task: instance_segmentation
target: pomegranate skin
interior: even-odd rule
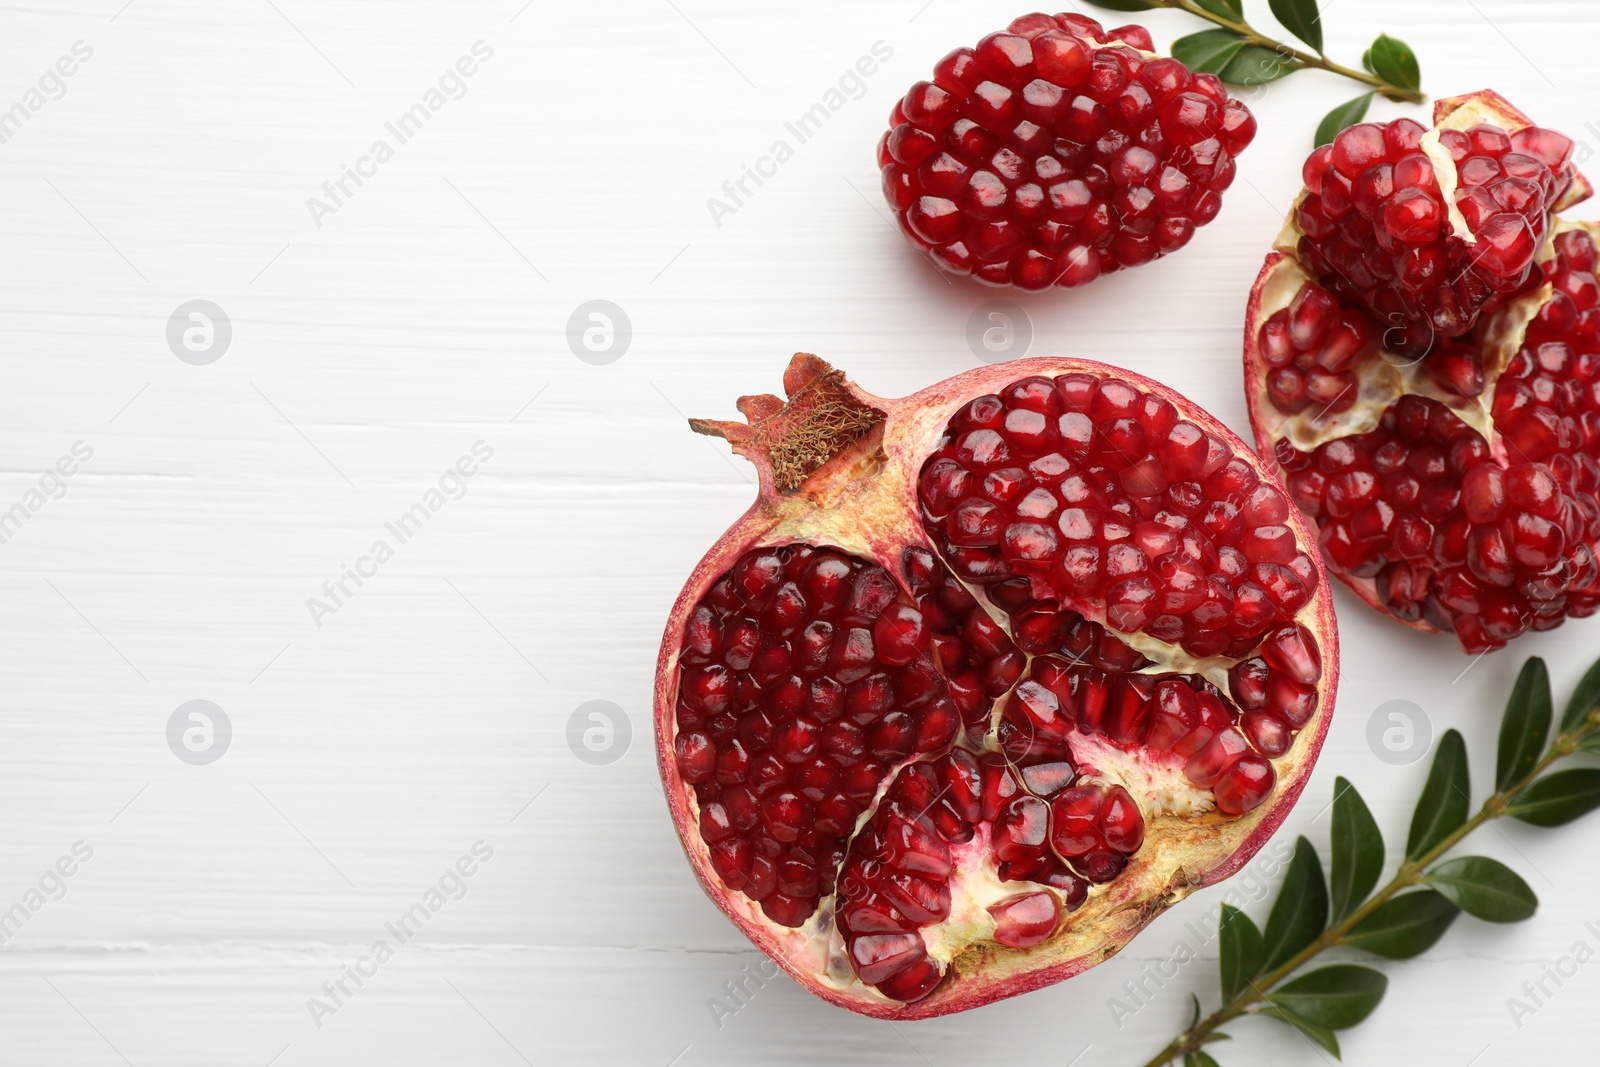
[[[1350,294],[1347,280],[1320,273],[1318,255],[1305,256],[1303,192],[1264,263],[1247,302],[1243,354],[1246,399],[1258,451],[1318,529],[1330,572],[1377,612],[1421,633],[1452,632],[1469,654],[1498,649],[1522,633],[1549,629],[1600,608],[1600,580],[1593,551],[1600,542],[1600,510],[1592,503],[1600,483],[1600,444],[1590,427],[1600,426],[1588,385],[1599,355],[1594,251],[1600,225],[1563,219],[1559,214],[1593,194],[1591,183],[1568,162],[1547,202],[1526,208],[1540,239],[1527,279],[1511,291],[1491,294],[1459,336],[1431,335],[1418,347],[1414,322],[1395,314],[1387,326]],[[1428,138],[1537,137],[1558,148],[1571,140],[1544,129],[1492,90],[1438,100]],[[1363,337],[1329,360],[1325,340],[1295,350],[1286,328],[1310,296],[1327,303]],[[1471,194],[1470,180],[1436,152],[1437,185]],[[1501,483],[1525,486],[1555,487],[1554,499],[1509,498]],[[1426,410],[1430,441],[1416,428]],[[1320,378],[1321,395],[1312,396],[1311,376]],[[1377,472],[1376,489],[1360,482]]]
[[[1254,455],[1230,430],[1165,386],[1130,372],[1088,360],[1044,357],[973,369],[899,400],[871,396],[814,357],[796,356],[784,378],[791,397],[808,383],[829,377],[840,395],[880,417],[858,440],[802,477],[767,452],[770,442],[741,424],[699,422],[694,429],[726,436],[759,471],[759,497],[693,570],[668,616],[654,685],[657,758],[671,815],[687,857],[708,896],[741,931],[808,991],[851,1012],[884,1019],[931,1019],[1058,983],[1110,958],[1167,908],[1196,890],[1225,879],[1246,864],[1277,829],[1304,788],[1332,718],[1339,660],[1331,597],[1319,557],[1312,551],[1316,588],[1300,617],[1314,634],[1323,660],[1315,711],[1289,752],[1274,760],[1278,783],[1262,805],[1237,817],[1202,816],[1193,823],[1164,816],[1150,825],[1142,848],[1115,879],[1091,894],[1042,945],[1015,949],[989,941],[970,945],[952,959],[942,983],[918,1000],[899,1002],[858,981],[841,960],[838,935],[829,942],[830,900],[800,928],[778,925],[745,895],[728,888],[712,865],[710,848],[697,831],[699,812],[693,788],[683,779],[674,747],[682,645],[689,619],[719,580],[752,548],[800,542],[825,545],[884,567],[906,588],[899,564],[906,549],[933,543],[919,513],[918,476],[953,415],[968,402],[1031,375],[1086,374],[1098,379],[1116,378],[1171,403],[1180,414],[1246,458]],[[744,397],[739,405],[754,424],[778,411],[782,402],[770,397]],[[1286,523],[1300,545],[1315,544],[1305,522],[1291,506]]]

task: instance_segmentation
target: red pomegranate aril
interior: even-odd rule
[[[851,959],[861,980],[870,984],[881,982],[914,963],[918,963],[926,957],[926,950],[920,938],[912,933],[874,934],[857,938],[851,946]]]
[[[1213,825],[1292,800],[1309,759],[1281,773],[1273,765],[1306,730],[1321,738],[1322,663],[1333,637],[1326,593],[1290,501],[1216,420],[1153,383],[1088,363],[1049,360],[985,369],[925,398],[891,402],[865,396],[813,357],[797,357],[785,379],[791,401],[749,396],[740,403],[755,427],[700,423],[753,458],[762,474],[762,499],[689,583],[664,644],[656,724],[663,777],[691,862],[713,899],[808,989],[856,1011],[898,1019],[931,1016],[1005,996],[1048,976],[1067,913],[1102,895],[1157,913],[1173,877],[1203,882],[1258,846],[1266,831],[1250,823],[1243,838],[1213,835]],[[1162,113],[1242,127],[1219,87],[1167,64],[1147,83],[1100,47],[1074,93],[1118,116]],[[986,42],[979,72],[952,60],[940,73],[965,85],[925,85],[902,106],[931,122],[972,93],[1030,95],[1005,65],[1048,30],[1021,19],[1022,31]],[[1097,172],[1082,160],[1085,187],[1158,180],[1162,147],[1107,125]],[[1570,519],[1559,497],[1554,518],[1508,507],[1495,527],[1517,559],[1537,557]],[[991,143],[983,170],[1005,182],[1035,172],[1020,124],[1016,141]],[[1256,682],[1251,708],[1235,705],[1188,666],[1197,658]],[[1550,511],[1549,485],[1534,473],[1517,475],[1517,494]],[[846,973],[820,973],[818,949],[840,937]],[[884,147],[902,163],[928,150],[912,130]],[[1223,182],[1225,165],[1206,133],[1193,148]],[[943,421],[895,414],[932,402],[953,413]],[[1141,229],[1142,197],[1122,201],[1124,224]],[[798,469],[782,440],[812,440]],[[1312,352],[1328,348],[1345,321],[1336,315]],[[950,117],[945,130],[971,140],[981,130]],[[1101,913],[1088,910],[1073,937],[1098,931]],[[1510,624],[1486,601],[1485,632]],[[1109,925],[1099,954],[1130,935]],[[1451,443],[1440,462],[1474,459]]]
[[[1144,820],[1134,799],[1123,786],[1114,786],[1106,792],[1100,813],[1102,835],[1107,845],[1124,853],[1135,853],[1143,843],[1145,827]]]
[[[1048,834],[1050,821],[1046,804],[1035,797],[1025,795],[1014,798],[1001,811],[995,823],[994,839],[996,856],[1001,860],[1024,859],[1035,854],[1043,847]]]
[[[1270,762],[1260,756],[1248,754],[1238,759],[1216,782],[1214,790],[1219,810],[1236,815],[1248,812],[1260,805],[1269,794],[1276,780],[1276,774]]]
[[[1190,759],[1185,768],[1185,775],[1199,788],[1212,788],[1222,775],[1249,748],[1243,735],[1230,726],[1214,734]]]
[[[924,958],[906,966],[896,973],[878,983],[879,992],[894,1000],[913,1002],[925,997],[935,989],[944,976],[931,960]]]
[[[1268,637],[1261,646],[1261,654],[1271,668],[1283,672],[1296,681],[1310,686],[1321,678],[1321,663],[1315,640],[1303,626],[1296,625],[1282,628]]]
[[[1052,892],[1037,891],[1008,897],[986,908],[997,924],[993,938],[1000,944],[1015,948],[1027,948],[1043,943],[1053,933],[1060,921],[1061,903]]]
[[[1051,803],[1051,820],[1050,843],[1057,853],[1068,858],[1080,856],[1103,844],[1099,823],[1102,804],[1102,792],[1097,786],[1076,786],[1059,794]]]
[[[1245,712],[1241,719],[1241,728],[1255,749],[1269,758],[1275,758],[1284,754],[1292,746],[1293,736],[1291,728],[1280,718],[1269,710],[1258,709]]]

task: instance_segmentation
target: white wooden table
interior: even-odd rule
[[[892,1026],[840,1013],[780,978],[718,1025],[707,1003],[759,957],[699,892],[668,823],[651,755],[649,694],[660,625],[684,574],[753,496],[750,470],[684,426],[684,415],[729,416],[737,393],[772,389],[793,350],[822,353],[875,392],[896,396],[974,364],[965,324],[990,291],[942,280],[889,227],[872,154],[890,102],[950,47],[971,43],[1024,9],[990,0],[772,5],[698,0],[598,4],[137,0],[42,1],[0,8],[0,109],[25,105],[0,149],[0,317],[6,336],[0,418],[0,512],[23,505],[0,547],[0,909],[24,906],[0,952],[0,1062],[33,1065],[577,1064],[1140,1063],[1182,1025],[1190,990],[1215,996],[1211,926],[1216,888],[1163,917],[1119,958],[1068,984],[953,1018]],[[1590,1044],[1600,964],[1584,967],[1519,1027],[1506,1003],[1579,941],[1598,948],[1599,824],[1549,834],[1517,826],[1480,833],[1473,846],[1522,870],[1544,899],[1536,920],[1508,930],[1464,920],[1423,960],[1391,966],[1392,990],[1375,1018],[1343,1039],[1351,1064],[1573,1062]],[[1036,352],[1092,355],[1165,379],[1242,429],[1236,350],[1245,291],[1293,193],[1314,122],[1351,89],[1309,72],[1255,95],[1262,131],[1219,218],[1181,255],[1075,292],[1027,299]],[[1397,841],[1427,764],[1390,767],[1367,744],[1368,719],[1385,701],[1413,701],[1434,730],[1463,729],[1480,784],[1489,775],[1499,706],[1523,655],[1546,655],[1562,695],[1600,646],[1600,624],[1576,622],[1471,665],[1450,646],[1382,623],[1339,592],[1345,653],[1339,712],[1308,795],[1282,833],[1325,841],[1333,775],[1353,778]],[[1493,85],[1540,119],[1600,150],[1591,68],[1600,10],[1581,0],[1339,0],[1328,5],[1330,53],[1353,60],[1380,28],[1412,42],[1435,94]],[[707,205],[875,45],[890,58],[736,210],[715,219]],[[624,309],[632,339],[613,363],[579,360],[566,343],[569,315],[596,298]],[[220,707],[232,733],[219,759],[191,764],[168,747],[168,719],[196,699]],[[1320,1063],[1321,1055],[1275,1024],[1242,1023],[1223,1063]],[[622,709],[608,763],[583,762],[569,745],[569,718],[595,699]],[[1119,1026],[1111,999],[1188,939],[1200,955]],[[197,299],[222,309],[232,338],[199,332],[169,348],[168,317]],[[1199,26],[1164,11],[1146,19],[1162,44]],[[415,912],[404,944],[388,929],[443,881],[438,910]]]

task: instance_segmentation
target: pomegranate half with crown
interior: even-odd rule
[[[691,864],[713,902],[757,945],[811,992],[858,1013],[885,1018],[929,1018],[1064,980],[1110,957],[1168,906],[1238,870],[1277,828],[1308,778],[1332,713],[1338,654],[1328,588],[1307,527],[1255,455],[1215,419],[1153,380],[1084,359],[1037,358],[973,370],[898,401],[868,395],[815,356],[796,355],[784,378],[787,397],[741,397],[746,423],[692,421],[695,430],[724,437],[759,470],[759,498],[694,570],[671,613],[660,654],[654,703],[658,757],[671,813]]]
[[[1423,631],[1452,631],[1468,653],[1491,651],[1524,632],[1547,630],[1600,608],[1600,285],[1595,224],[1564,220],[1558,213],[1590,196],[1591,186],[1572,166],[1573,141],[1537,125],[1495,93],[1485,91],[1438,101],[1431,130],[1409,119],[1352,126],[1306,160],[1305,186],[1255,284],[1248,307],[1244,350],[1246,390],[1258,448],[1279,471],[1299,508],[1315,522],[1329,569],[1379,611]]]

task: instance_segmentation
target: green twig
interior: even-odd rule
[[[1403,890],[1419,884],[1436,861],[1485,822],[1502,817],[1517,797],[1553,764],[1575,752],[1582,740],[1600,728],[1600,707],[1591,710],[1574,730],[1559,734],[1547,752],[1528,773],[1504,789],[1491,795],[1473,816],[1422,856],[1403,863],[1393,878],[1354,913],[1322,933],[1316,940],[1278,967],[1250,983],[1250,987],[1221,1009],[1197,1022],[1148,1062],[1144,1067],[1162,1067],[1200,1048],[1215,1030],[1269,997],[1271,989],[1312,959],[1337,945],[1384,903]],[[1177,0],[1168,6],[1190,6],[1183,0]]]
[[[1427,97],[1419,90],[1393,84],[1373,73],[1344,66],[1329,59],[1322,54],[1307,52],[1264,35],[1242,20],[1235,21],[1199,6],[1191,0],[1152,0],[1164,7],[1184,11],[1244,37],[1247,44],[1271,50],[1306,67],[1324,70],[1361,83],[1391,100],[1422,103]]]

